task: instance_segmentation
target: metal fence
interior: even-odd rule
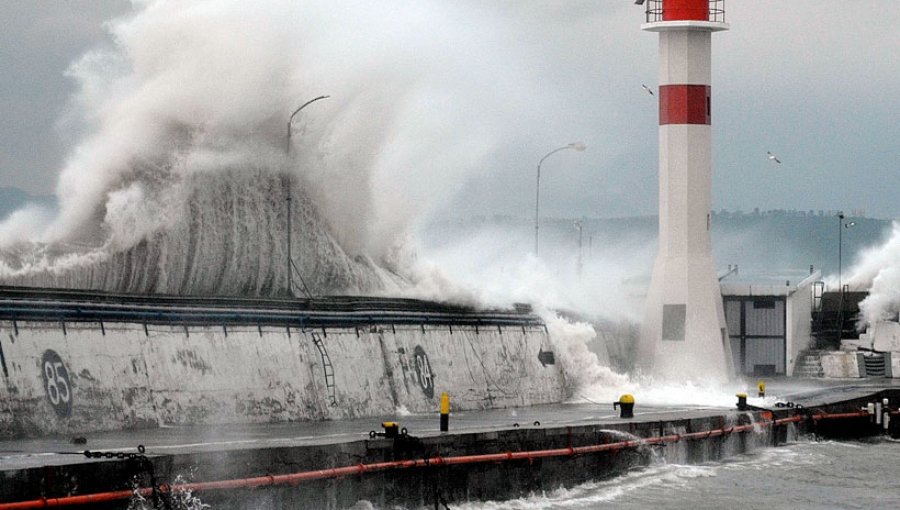
[[[646,20],[648,23],[664,21],[663,4],[663,0],[647,0],[646,15]],[[724,4],[725,0],[709,0],[709,21],[721,23],[725,23],[725,13]]]

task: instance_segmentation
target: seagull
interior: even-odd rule
[[[768,159],[776,163],[777,164],[781,164],[781,161],[775,155],[768,151],[767,150],[767,155]]]
[[[650,95],[653,96],[654,94],[653,90],[645,84],[642,84],[642,88]]]

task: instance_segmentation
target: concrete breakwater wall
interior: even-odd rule
[[[293,447],[248,449],[151,456],[154,472],[164,480],[174,480],[178,474],[190,474],[191,481],[224,480],[265,475],[260,482],[283,473],[325,471],[348,465],[353,473],[268,486],[233,486],[227,490],[200,490],[196,495],[212,508],[299,509],[346,509],[365,499],[379,508],[430,508],[482,500],[500,500],[616,476],[634,467],[662,461],[683,464],[702,463],[722,459],[782,441],[799,430],[792,422],[775,430],[759,422],[764,419],[757,413],[724,412],[687,418],[549,427],[533,427],[477,432],[367,440]],[[3,473],[9,493],[0,486],[0,501],[25,501],[43,495],[74,494],[98,494],[105,491],[125,491],[105,508],[127,508],[133,476],[146,477],[132,460],[109,461],[8,471]],[[432,459],[397,469],[363,469],[363,465],[401,462],[407,459]],[[500,456],[494,461],[457,463],[453,461],[493,454]],[[600,444],[612,447],[595,453],[577,453],[577,449]],[[511,454],[533,452],[533,457],[512,459]],[[706,433],[742,427],[742,431],[713,434]],[[662,441],[673,435],[685,436],[684,440]],[[688,434],[700,434],[696,439],[686,439]],[[556,449],[562,454],[544,455]],[[643,437],[649,442],[639,446]]]
[[[558,423],[543,427],[537,422],[520,427],[438,433],[431,427],[420,436],[401,434],[394,438],[370,438],[365,434],[297,443],[276,441],[241,447],[183,445],[165,452],[151,445],[140,457],[129,448],[84,462],[70,456],[71,462],[12,466],[0,470],[0,509],[39,508],[90,504],[90,508],[166,508],[165,497],[182,502],[188,491],[212,508],[297,509],[331,509],[360,508],[357,502],[365,499],[379,508],[456,508],[457,503],[507,499],[615,476],[638,466],[661,462],[683,464],[705,463],[788,442],[808,433],[823,437],[858,438],[886,434],[900,438],[900,411],[890,406],[890,426],[884,426],[862,408],[874,401],[898,402],[900,392],[897,388],[860,390],[850,387],[812,393],[802,401],[812,405],[749,410],[688,410],[641,413],[631,419],[607,417],[585,423]],[[152,505],[153,485],[159,483],[155,495],[164,499]],[[852,394],[857,398],[829,402]],[[144,504],[139,504],[135,491],[142,495]]]
[[[436,411],[441,391],[450,392],[456,410],[523,406],[562,401],[565,396],[564,374],[547,353],[550,349],[547,331],[534,317],[521,323],[477,319],[477,314],[455,324],[452,319],[393,322],[356,316],[354,325],[314,326],[309,319],[303,327],[253,324],[186,325],[121,322],[0,321],[0,437],[9,438],[172,425],[243,423],[334,419],[388,414],[404,408],[412,412]]]

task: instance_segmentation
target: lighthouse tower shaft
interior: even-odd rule
[[[711,221],[711,33],[729,28],[723,21],[710,21],[710,0],[663,0],[649,3],[648,20],[642,29],[659,33],[660,82],[658,91],[659,103],[659,248],[648,293],[637,362],[652,373],[667,378],[728,380],[735,374],[726,327],[721,294],[712,254],[710,237]],[[655,5],[660,8],[654,13],[649,10]]]

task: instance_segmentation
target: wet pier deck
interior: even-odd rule
[[[169,484],[178,475],[195,482],[303,472],[407,459],[451,458],[508,452],[551,451],[547,448],[578,448],[630,438],[648,438],[653,448],[626,447],[605,455],[573,455],[569,458],[530,458],[518,461],[373,472],[321,479],[296,487],[202,492],[204,501],[240,505],[263,498],[271,508],[344,508],[364,498],[381,505],[430,505],[430,498],[453,500],[500,498],[540,489],[615,475],[647,462],[650,453],[681,462],[706,462],[786,441],[794,433],[808,432],[803,413],[857,411],[867,401],[889,397],[895,409],[900,396],[900,382],[891,379],[840,381],[782,379],[769,382],[768,394],[794,407],[773,406],[775,398],[750,403],[768,403],[771,407],[742,412],[734,408],[683,406],[642,406],[639,395],[634,419],[621,419],[611,405],[575,403],[514,409],[453,413],[449,433],[439,433],[438,415],[384,416],[408,429],[411,440],[370,439],[369,431],[380,430],[381,418],[334,421],[210,427],[183,427],[98,433],[85,436],[86,444],[73,444],[69,437],[0,441],[0,503],[43,497],[58,497],[124,489],[136,475],[140,486],[142,478],[130,465],[134,459],[106,458],[137,453],[137,445],[143,445],[154,467],[155,476]],[[866,418],[850,420],[850,434],[873,433]],[[787,421],[798,418],[791,426],[764,428],[747,426],[779,418]],[[684,441],[680,438],[717,430],[741,430],[708,436],[705,441]],[[86,458],[82,453],[85,449],[103,454],[103,458]],[[429,487],[440,487],[436,497]]]

